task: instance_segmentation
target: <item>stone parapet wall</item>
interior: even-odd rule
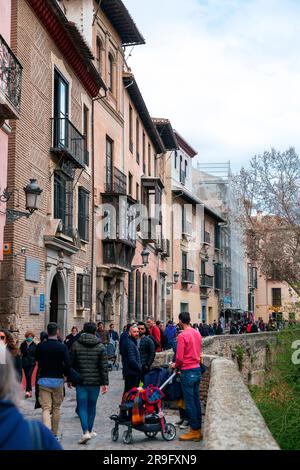
[[[234,335],[222,335],[203,338],[203,351],[205,355],[212,355],[225,357],[232,360],[237,366],[242,375],[244,382],[251,385],[262,385],[264,380],[265,373],[268,363],[271,359],[271,346],[277,344],[278,332],[267,332],[265,333]]]
[[[232,361],[227,359],[218,357],[211,360],[211,374],[209,392],[206,410],[204,429],[204,442],[206,450],[277,450],[279,449],[255,403],[236,366]]]

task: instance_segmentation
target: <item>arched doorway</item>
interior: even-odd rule
[[[59,327],[61,336],[64,337],[66,332],[66,315],[67,307],[65,287],[63,279],[60,273],[57,273],[54,277],[51,284],[50,293],[50,299],[49,321],[57,323]]]

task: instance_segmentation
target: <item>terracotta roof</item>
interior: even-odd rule
[[[74,23],[69,22],[67,18],[55,0],[26,0],[31,7],[52,38],[58,48],[62,53],[65,59],[72,68],[92,98],[97,96],[102,87],[105,91],[107,88],[94,65],[92,61],[94,58],[92,53],[81,34]]]
[[[129,12],[121,0],[102,0],[101,4],[101,8],[120,36],[124,46],[136,45],[145,44],[145,39],[139,31]]]
[[[198,152],[194,150],[182,136],[175,130],[174,131],[175,135],[180,148],[182,148],[191,158],[195,157],[198,153]]]

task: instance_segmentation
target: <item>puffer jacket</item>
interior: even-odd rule
[[[150,367],[152,364],[154,360],[155,356],[155,345],[153,340],[148,336],[143,336],[140,341],[139,344],[139,348],[141,363],[143,367],[145,366]]]
[[[106,351],[104,345],[100,343],[98,338],[94,335],[86,333],[83,333],[78,340],[74,342],[71,348],[71,365],[80,375],[82,379],[82,386],[101,386],[109,384],[108,375],[108,364]]]
[[[124,341],[122,349],[123,377],[140,375],[142,367],[139,350],[138,349],[136,340],[129,335]]]

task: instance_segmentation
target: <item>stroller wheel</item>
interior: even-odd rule
[[[118,428],[114,427],[111,431],[111,438],[113,442],[114,442],[118,441],[119,437],[119,433]]]
[[[162,431],[162,436],[164,440],[169,441],[173,441],[176,436],[176,429],[173,424],[169,423],[165,425],[165,432]]]
[[[156,432],[145,432],[145,435],[149,438],[155,438],[158,433]]]
[[[126,444],[131,444],[133,441],[132,432],[128,431],[130,430],[125,430],[127,431],[124,431],[122,438],[123,439],[123,443]]]

